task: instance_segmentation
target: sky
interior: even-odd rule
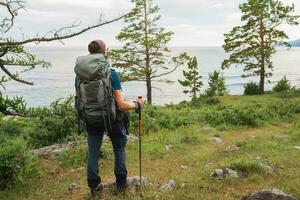
[[[239,4],[246,0],[154,0],[154,4],[159,5],[162,18],[159,25],[175,33],[169,46],[222,46],[224,39],[223,34],[229,31],[235,26],[240,24],[240,20],[241,14],[239,10]],[[18,39],[27,38],[34,36],[38,33],[43,35],[52,30],[75,23],[80,23],[82,27],[95,24],[101,14],[108,20],[129,12],[133,5],[129,0],[33,0],[27,0],[26,9],[20,12],[16,20],[14,29],[10,31],[8,35]],[[64,41],[65,46],[84,46],[94,39],[102,39],[106,41],[109,46],[120,46],[120,44],[115,38],[125,24],[122,20],[88,32],[78,37]],[[296,27],[283,26],[282,28],[287,32],[291,40],[300,39],[300,26]],[[281,0],[286,4],[295,4],[295,14],[300,15],[300,0]],[[42,44],[40,45],[61,46],[61,42],[53,42],[49,44]]]

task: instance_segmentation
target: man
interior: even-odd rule
[[[114,172],[116,179],[116,185],[118,189],[122,189],[126,187],[127,181],[127,171],[125,161],[125,148],[127,140],[127,131],[123,119],[124,115],[123,111],[135,109],[137,111],[144,106],[144,100],[137,98],[137,100],[133,102],[125,101],[122,95],[122,89],[119,76],[115,70],[110,69],[107,57],[107,49],[105,43],[101,40],[94,40],[88,45],[88,49],[91,55],[79,57],[76,62],[75,73],[77,74],[75,83],[76,91],[76,99],[82,98],[80,97],[86,93],[90,94],[87,100],[77,100],[77,109],[82,115],[82,117],[86,124],[88,148],[87,179],[93,197],[102,190],[101,179],[99,175],[99,168],[98,164],[99,158],[99,154],[102,143],[104,132],[107,132],[113,146],[115,160],[114,167]],[[104,123],[96,121],[101,119],[101,116],[94,119],[88,116],[89,114],[86,107],[92,107],[87,105],[83,106],[81,105],[88,101],[96,103],[100,101],[101,98],[108,94],[106,98],[110,98],[108,87],[113,87],[113,100],[108,107],[112,109],[108,112],[104,112],[106,116],[102,112]],[[87,87],[84,85],[92,84],[98,80],[97,86],[106,83],[102,80],[106,73],[102,73],[105,69],[109,69],[109,85],[104,88],[104,93],[100,92],[98,92],[92,89],[86,89],[86,91],[82,92],[82,88]],[[117,110],[116,114],[116,118],[114,118],[115,106]],[[96,113],[95,109],[89,112]],[[97,96],[92,100],[92,95]],[[107,102],[104,98],[102,101]]]

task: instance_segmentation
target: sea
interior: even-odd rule
[[[69,47],[65,46],[53,47],[35,46],[37,47],[25,47],[35,54],[37,58],[46,60],[52,63],[49,69],[39,68],[29,71],[21,75],[22,78],[34,82],[33,86],[27,85],[12,81],[6,83],[4,93],[10,97],[17,96],[23,96],[29,107],[49,106],[54,101],[62,97],[66,97],[75,93],[74,88],[74,64],[77,57],[88,54],[86,47]],[[288,50],[285,48],[278,48],[278,52],[273,56],[272,60],[274,64],[274,68],[273,75],[265,85],[266,90],[270,90],[279,79],[286,75],[293,85],[300,88],[300,48],[292,48]],[[207,88],[208,74],[214,70],[220,70],[222,61],[228,56],[221,47],[171,47],[171,55],[176,56],[183,52],[187,52],[189,55],[197,57],[199,66],[199,72],[202,77],[203,85],[202,92]],[[176,103],[190,98],[182,92],[184,88],[178,83],[178,79],[183,79],[182,71],[186,68],[181,66],[173,73],[162,78],[165,80],[171,80],[173,83],[153,82],[153,103],[157,105],[162,105]],[[238,95],[243,94],[245,84],[251,81],[259,82],[257,77],[242,78],[243,70],[241,66],[237,66],[223,71],[225,77],[228,93],[234,95]],[[138,96],[142,96],[146,99],[146,88],[144,82],[126,82],[122,84],[123,94],[126,100],[133,100]]]

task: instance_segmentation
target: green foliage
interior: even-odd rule
[[[158,14],[159,10],[159,6],[153,5],[153,0],[132,0],[135,6],[130,14],[125,17],[125,22],[127,26],[123,28],[116,38],[125,45],[123,45],[122,49],[115,49],[110,52],[109,55],[112,59],[114,66],[122,68],[124,81],[136,80],[145,81],[147,89],[147,101],[150,105],[152,102],[152,80],[163,81],[168,81],[160,79],[165,75],[169,74],[176,70],[183,63],[179,57],[177,58],[170,59],[170,51],[167,46],[173,34],[172,32],[167,31],[163,28],[158,26],[159,21],[162,17]]]
[[[217,97],[204,97],[200,99],[200,102],[202,102],[207,105],[216,105],[220,103],[221,102],[219,98]]]
[[[214,70],[212,73],[209,73],[208,85],[209,85],[208,89],[206,91],[206,96],[212,97],[213,96],[222,96],[226,94],[226,89],[225,78],[221,72],[221,71]]]
[[[300,92],[299,88],[298,90],[294,88],[291,88],[293,89],[282,91],[281,93],[280,91],[278,95],[280,98],[287,99],[293,98],[300,97]]]
[[[259,93],[259,88],[258,84],[254,82],[249,82],[251,83],[247,83],[244,87],[244,95],[258,95]]]
[[[243,158],[245,159],[240,159],[233,162],[230,166],[230,168],[238,171],[244,173],[250,173],[255,172],[262,173],[267,171],[266,167],[265,165],[261,163],[261,161],[255,158]]]
[[[197,58],[195,57],[192,58],[188,57],[188,71],[184,71],[183,69],[183,75],[185,79],[183,80],[178,80],[178,81],[180,84],[188,89],[183,91],[184,94],[186,94],[190,93],[193,100],[197,98],[197,91],[198,93],[203,85],[203,84],[201,80],[202,76],[199,75],[198,69],[198,65]]]
[[[199,138],[195,136],[183,136],[185,137],[181,138],[181,143],[194,145],[199,144]]]
[[[83,145],[80,145],[70,150],[66,150],[59,159],[59,165],[65,168],[71,167],[75,167],[82,166],[87,160],[87,147]]]
[[[211,124],[216,125],[225,125],[246,126],[257,126],[261,123],[259,121],[261,116],[261,112],[257,112],[256,106],[249,106],[245,107],[237,106],[227,106],[219,105],[221,106],[217,106],[212,109],[207,109],[204,113],[204,119]]]
[[[28,120],[15,120],[1,121],[0,119],[0,143],[1,143],[8,140],[13,139],[17,137],[23,137],[24,139],[28,138],[28,133],[30,133],[34,128],[34,123]]]
[[[27,148],[26,142],[21,139],[14,139],[1,143],[0,152],[0,190],[8,189],[14,186],[17,182],[21,182],[25,179],[27,175],[37,174],[37,171],[35,163],[32,158]]]
[[[283,78],[279,80],[273,88],[273,91],[276,92],[280,92],[287,91],[291,89],[292,89],[291,83],[290,82],[286,77],[285,75]]]
[[[35,124],[35,129],[30,133],[29,138],[29,143],[34,147],[41,147],[58,143],[64,142],[68,140],[68,137],[72,136],[77,130],[77,118],[75,109],[73,107],[73,103],[74,99],[72,95],[66,99],[59,99],[51,104],[51,107],[48,109],[31,109],[30,114],[35,117],[33,120]]]
[[[25,115],[26,111],[26,105],[27,107],[25,100],[24,101],[23,97],[14,97],[11,99],[6,96],[4,97],[0,91],[0,112],[4,113],[5,114],[17,113],[18,114]]]
[[[266,105],[262,104],[237,105],[232,105],[228,106],[220,105],[210,108],[205,108],[203,114],[204,120],[211,124],[218,126],[221,125],[248,126],[258,126],[264,121],[269,121],[275,119],[283,119],[283,118],[287,119],[293,116],[293,114],[299,113],[300,107],[298,104],[298,101],[277,101],[279,102],[274,102]]]
[[[163,152],[161,152],[163,151],[157,148],[155,148],[151,150],[150,149],[149,153],[152,159],[162,159],[164,157],[165,153]]]
[[[255,76],[260,76],[259,93],[264,94],[264,87],[265,79],[272,76],[273,65],[271,58],[276,52],[276,45],[285,45],[290,46],[288,43],[288,35],[283,30],[279,28],[281,24],[298,25],[298,20],[300,16],[293,15],[294,11],[294,5],[290,6],[285,6],[280,0],[247,0],[247,2],[241,4],[240,9],[243,15],[241,16],[242,25],[234,27],[229,33],[225,34],[225,43],[223,47],[226,53],[231,53],[229,58],[223,61],[222,66],[223,69],[228,68],[233,65],[234,66],[243,67],[245,73],[242,77]]]

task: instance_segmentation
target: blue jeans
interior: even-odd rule
[[[127,181],[127,171],[125,161],[125,148],[127,141],[127,137],[126,130],[122,122],[115,122],[108,134],[113,146],[114,155],[115,159],[114,166],[114,172],[116,179],[116,185],[119,187],[125,186]],[[96,188],[101,181],[99,174],[99,166],[98,164],[100,156],[100,149],[102,144],[104,132],[104,128],[98,128],[91,126],[87,124],[86,128],[88,135],[87,139],[88,145],[88,153],[87,174],[87,178],[88,184],[90,188]]]

